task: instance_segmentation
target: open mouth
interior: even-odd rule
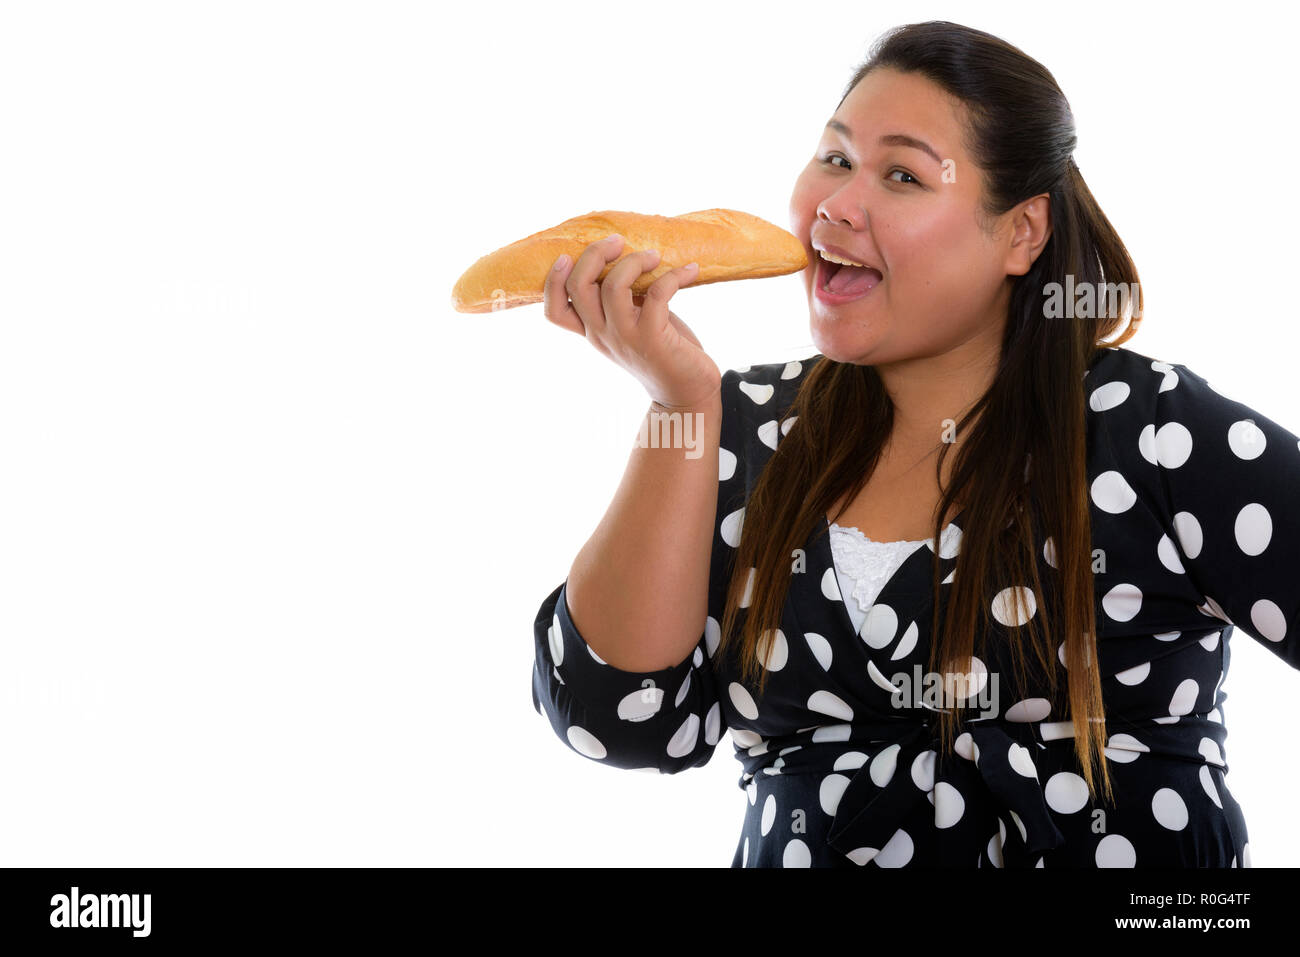
[[[821,297],[830,301],[847,301],[865,295],[883,280],[883,275],[873,267],[847,265],[826,260],[818,253],[815,285]]]

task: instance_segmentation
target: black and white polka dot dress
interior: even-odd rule
[[[1300,514],[1293,497],[1300,485],[1300,438],[1214,388],[1191,370],[1121,348],[1102,349],[1085,376],[1090,504],[1099,613],[1097,628],[1114,805],[1090,802],[1075,756],[1069,717],[1033,687],[1010,688],[998,649],[1018,624],[1010,581],[990,598],[996,633],[987,637],[985,671],[1004,677],[995,705],[963,723],[955,754],[939,759],[934,712],[920,700],[895,708],[897,688],[926,669],[932,611],[930,542],[910,554],[880,591],[858,631],[841,596],[827,534],[813,534],[805,544],[806,570],[793,576],[780,628],[766,646],[767,690],[759,702],[740,682],[734,660],[710,667],[718,646],[725,585],[750,490],[795,416],[779,424],[803,377],[822,356],[725,372],[718,500],[706,629],[693,653],[674,668],[635,674],[606,665],[586,644],[569,617],[562,584],[544,600],[536,618],[532,700],[563,742],[584,757],[617,768],[674,773],[706,763],[729,731],[747,800],[732,866],[1239,867],[1250,866],[1244,815],[1227,788],[1223,684],[1234,625],[1290,664],[1300,668]],[[960,545],[961,514],[940,544],[941,571],[948,585]],[[1056,561],[1050,537],[1040,547],[1040,576]],[[1040,597],[1024,587],[1030,612],[1044,613]]]

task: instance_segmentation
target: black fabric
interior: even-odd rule
[[[912,553],[880,592],[859,634],[841,597],[824,524],[805,542],[806,570],[794,574],[780,629],[767,646],[768,689],[760,701],[741,683],[734,659],[714,667],[725,588],[748,494],[777,444],[798,419],[778,425],[804,376],[822,356],[725,372],[718,495],[706,629],[693,652],[673,668],[638,674],[610,667],[588,647],[569,616],[563,582],[543,601],[534,624],[533,705],[570,749],[612,767],[670,773],[705,764],[729,730],[748,804],[731,866],[1249,867],[1248,835],[1241,810],[1227,788],[1223,684],[1234,624],[1293,667],[1300,667],[1300,516],[1290,497],[1300,485],[1300,438],[1274,422],[1217,391],[1188,368],[1121,348],[1102,349],[1085,375],[1089,483],[1098,612],[1097,640],[1106,709],[1107,757],[1116,797],[1114,805],[1090,801],[1075,755],[1068,713],[1036,687],[1012,688],[1006,647],[1018,625],[1010,582],[989,599],[995,624],[983,639],[988,674],[999,678],[996,710],[964,722],[955,754],[940,761],[934,711],[922,701],[895,708],[891,678],[925,669],[930,644],[932,543]],[[960,545],[940,544],[944,605]],[[1040,547],[1040,575],[1046,579],[1056,558],[1050,538]],[[1038,615],[1051,606],[1027,589]]]

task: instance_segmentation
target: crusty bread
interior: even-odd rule
[[[574,262],[588,245],[616,232],[625,239],[618,260],[608,263],[597,278],[602,281],[615,264],[631,253],[654,249],[662,256],[655,268],[632,281],[631,293],[642,296],[651,284],[668,271],[695,261],[700,269],[689,287],[715,282],[782,275],[805,269],[809,262],[801,242],[789,232],[755,216],[730,209],[708,209],[671,217],[620,211],[592,212],[528,236],[478,259],[458,280],[452,292],[452,305],[457,311],[471,313],[495,311],[542,301],[546,275],[560,255],[567,253]]]

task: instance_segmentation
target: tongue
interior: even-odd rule
[[[877,270],[868,267],[841,265],[827,283],[827,290],[836,295],[855,295],[864,293],[884,278]]]

